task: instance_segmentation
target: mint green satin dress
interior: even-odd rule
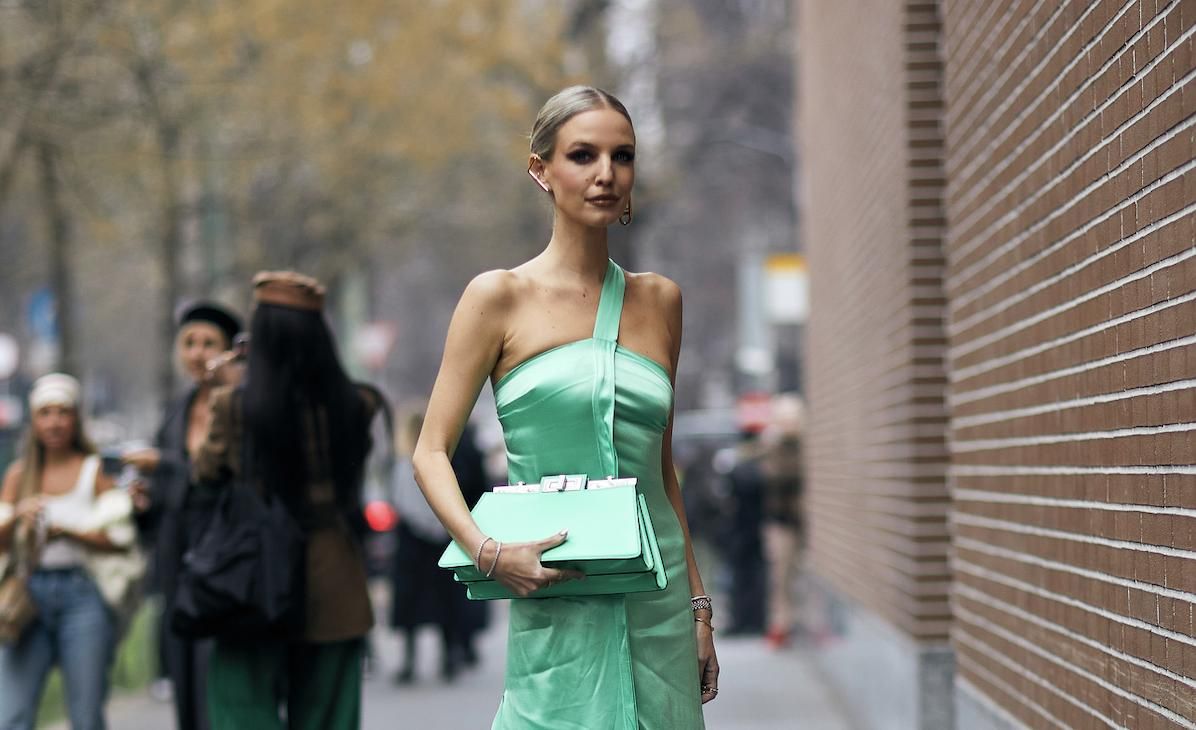
[[[700,698],[696,641],[690,602],[683,534],[675,512],[663,489],[661,446],[674,397],[669,376],[659,363],[617,344],[625,281],[622,269],[610,261],[604,280],[593,337],[563,345],[531,357],[504,376],[494,387],[497,407],[506,442],[510,482],[538,482],[543,475],[568,474],[636,476],[657,533],[669,584],[664,591],[611,596],[513,600],[511,605],[505,692],[492,728],[499,730],[689,730],[704,728]],[[571,525],[546,525],[545,536]]]

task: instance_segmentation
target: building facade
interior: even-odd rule
[[[1196,195],[1195,4],[1186,1],[808,2],[798,3],[798,135],[803,162],[799,214],[813,282],[808,358],[810,562],[826,667],[848,694],[865,728],[1196,727]]]

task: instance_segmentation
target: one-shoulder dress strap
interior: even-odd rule
[[[623,270],[612,260],[608,260],[608,266],[603,282],[593,334],[594,339],[618,341],[619,329],[625,289],[625,279]]]
[[[589,476],[594,479],[609,476],[620,476],[618,470],[618,457],[614,443],[615,372],[615,359],[625,284],[623,270],[612,261],[608,261],[608,267],[603,283],[593,335],[594,371],[592,398],[598,462],[602,465],[603,474]]]

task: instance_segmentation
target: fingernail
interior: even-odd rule
[[[566,529],[561,531],[560,531],[559,535],[563,537],[567,537],[568,535],[568,530]]]

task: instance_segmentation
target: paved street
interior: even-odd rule
[[[438,679],[438,641],[431,630],[420,633],[418,672],[416,683],[398,688],[391,680],[398,662],[398,641],[388,631],[378,631],[374,639],[380,665],[366,683],[363,727],[367,730],[469,730],[489,727],[501,691],[505,628],[493,628],[481,641],[482,664],[448,686]],[[770,651],[758,639],[722,638],[718,642],[722,672],[720,697],[706,707],[707,727],[711,730],[773,730],[778,729],[851,730],[839,706],[802,650]],[[110,726],[115,730],[163,730],[171,727],[170,708],[143,695],[120,697],[110,706]],[[502,617],[496,623],[506,627]]]

